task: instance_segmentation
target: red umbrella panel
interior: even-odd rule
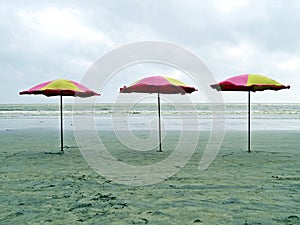
[[[161,127],[160,98],[160,94],[182,94],[182,95],[187,93],[189,94],[198,90],[193,87],[189,86],[182,82],[176,79],[164,76],[150,76],[152,77],[147,77],[139,80],[135,82],[129,86],[125,86],[122,88],[120,88],[120,93],[157,93],[158,95],[158,106],[159,128],[159,149],[160,153],[162,151],[161,142]]]
[[[217,90],[220,91],[247,91],[248,93],[248,152],[251,152],[250,135],[251,135],[250,130],[250,105],[250,95],[251,91],[254,92],[258,91],[271,90],[275,90],[275,91],[283,89],[289,89],[290,87],[291,86],[286,86],[272,79],[262,75],[256,74],[243,74],[245,75],[240,75],[231,77],[223,81],[216,84],[211,85],[212,88]]]
[[[62,96],[84,97],[98,96],[101,95],[93,91],[81,84],[71,80],[61,79],[56,79],[58,80],[54,80],[42,83],[31,88],[25,91],[23,91],[19,93],[20,95],[29,94],[39,95],[40,94],[44,95],[48,97],[55,96],[60,96],[60,114],[61,118],[60,122],[61,126],[61,152],[63,152],[63,121]]]

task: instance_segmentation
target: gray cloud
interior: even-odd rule
[[[1,89],[14,97],[6,98],[2,97],[1,102],[22,102],[23,97],[16,95],[21,89],[28,88],[37,83],[61,77],[79,80],[95,60],[116,47],[137,41],[156,40],[171,42],[187,48],[197,54],[211,69],[218,80],[224,79],[231,75],[250,72],[262,73],[274,78],[281,82],[290,84],[295,88],[278,95],[278,101],[285,101],[287,95],[291,96],[288,101],[299,101],[300,97],[296,97],[299,90],[300,82],[298,77],[300,70],[299,44],[300,40],[300,33],[299,29],[300,18],[299,14],[300,2],[296,0],[271,0],[261,1],[255,0],[227,1],[217,0],[213,1],[197,0],[192,1],[174,0],[153,1],[149,0],[140,1],[136,0],[118,1],[98,1],[9,1],[0,3],[0,75]],[[123,85],[125,81],[114,79],[114,83],[110,87]],[[133,80],[141,76],[143,70],[139,67],[138,74],[131,75]],[[258,98],[262,101],[273,101],[270,96]],[[234,100],[243,100],[233,95],[229,96]],[[149,74],[149,67],[145,67],[145,74]],[[111,98],[103,96],[105,102]]]

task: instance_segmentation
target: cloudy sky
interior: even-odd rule
[[[39,83],[58,78],[64,78],[80,81],[95,61],[116,48],[131,43],[145,41],[161,41],[175,44],[189,50],[198,56],[208,67],[218,82],[233,75],[249,73],[257,73],[266,75],[282,83],[291,85],[291,89],[276,92],[268,91],[253,94],[253,102],[283,102],[300,103],[300,1],[296,0],[145,0],[132,0],[42,1],[0,0],[0,6],[0,82],[1,88],[0,103],[34,103],[57,102],[55,98],[50,99],[40,96],[19,96],[18,92],[29,88]],[[154,64],[134,65],[116,73],[109,83],[100,90],[102,94],[101,101],[106,102],[113,102],[118,94],[118,88],[129,82],[148,75],[166,75],[175,77],[189,83],[190,81],[187,75],[173,68]],[[223,93],[225,102],[246,102],[248,95],[241,93]],[[201,103],[206,101],[201,98],[194,98]]]

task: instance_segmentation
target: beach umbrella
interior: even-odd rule
[[[139,93],[157,93],[158,95],[158,106],[159,128],[159,149],[160,153],[162,151],[161,144],[161,128],[160,107],[160,94],[182,94],[182,95],[187,93],[189,94],[198,90],[193,87],[189,86],[188,86],[182,82],[173,78],[168,77],[164,76],[150,76],[152,77],[147,77],[139,80],[135,82],[129,86],[125,86],[122,88],[120,88],[120,93],[130,93],[134,92]]]
[[[240,75],[231,77],[223,81],[216,84],[211,85],[212,88],[217,90],[220,91],[243,91],[248,92],[248,152],[251,152],[250,139],[250,107],[251,109],[250,100],[250,93],[252,92],[268,90],[275,90],[275,91],[283,89],[289,89],[290,87],[291,86],[286,86],[274,80],[262,75],[256,74],[243,74],[245,75]]]
[[[60,115],[61,135],[61,152],[63,152],[63,115],[62,110],[63,112],[63,107],[62,96],[84,97],[98,96],[99,94],[89,89],[83,85],[71,80],[62,79],[58,79],[39,84],[25,91],[20,92],[19,94],[21,95],[28,94],[32,94],[36,95],[40,94],[44,95],[48,97],[55,96],[60,96]]]

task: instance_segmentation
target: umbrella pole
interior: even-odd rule
[[[62,110],[63,112],[63,108],[62,103],[63,105],[62,99],[62,95],[60,95],[60,115],[61,119],[60,117],[61,133],[61,151],[63,154],[63,115]]]
[[[161,123],[160,108],[160,94],[158,91],[158,110],[159,124],[159,152],[162,152],[161,143]]]
[[[248,152],[251,152],[251,136],[250,138],[251,134],[251,125],[250,121],[251,117],[251,113],[250,112],[251,108],[250,93],[252,92],[248,91]]]

